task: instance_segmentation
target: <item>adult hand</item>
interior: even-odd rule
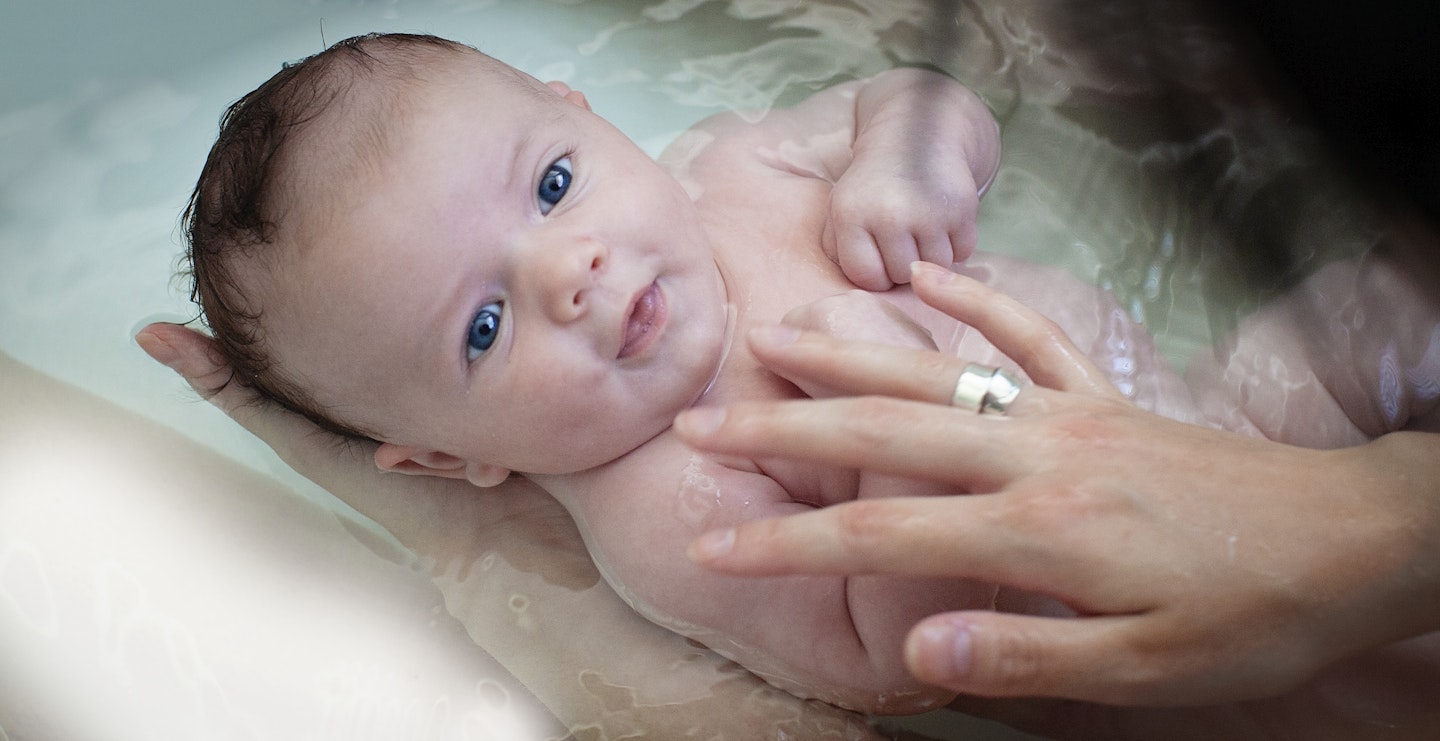
[[[601,580],[569,516],[555,500],[531,483],[518,478],[484,490],[458,480],[381,473],[373,463],[374,442],[340,439],[256,396],[250,388],[230,382],[231,372],[205,336],[174,324],[153,324],[136,337],[146,351],[184,377],[203,396],[269,444],[291,466],[381,525],[426,563],[450,613],[464,625],[471,638],[515,675],[566,727],[602,737],[629,737],[641,730],[660,738],[678,738],[701,726],[748,739],[781,734],[798,738],[839,737],[878,741],[883,737],[856,714],[782,693],[724,659],[639,617]]]
[[[907,639],[907,662],[917,678],[964,693],[994,697],[1043,696],[1135,705],[1199,704],[1273,695],[1297,686],[1336,659],[1440,627],[1440,435],[1398,432],[1357,448],[1323,451],[1298,448],[1164,419],[1128,404],[1049,321],[977,282],[917,263],[913,286],[922,299],[979,330],[1033,379],[1002,417],[945,406],[965,362],[935,353],[845,342],[792,329],[758,331],[749,338],[756,356],[778,374],[854,393],[848,398],[746,404],[688,411],[677,419],[677,432],[693,446],[709,452],[789,457],[944,482],[979,495],[865,500],[707,534],[694,544],[692,556],[711,568],[734,574],[896,573],[977,578],[1057,598],[1078,615],[1053,617],[975,611],[935,616],[919,623]]]

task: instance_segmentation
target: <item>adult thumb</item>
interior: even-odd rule
[[[909,671],[921,681],[966,694],[990,697],[1053,697],[1104,702],[1122,700],[1134,689],[1134,674],[1125,670],[1124,652],[1114,638],[1128,616],[1068,617],[1042,617],[986,612],[959,612],[933,616],[918,623],[906,638],[905,657]]]

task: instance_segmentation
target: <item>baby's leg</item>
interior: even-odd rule
[[[1327,264],[1287,294],[1243,319],[1230,341],[1193,361],[1187,374],[1194,396],[1209,419],[1229,429],[1247,431],[1292,444],[1321,448],[1354,445],[1397,429],[1434,429],[1440,395],[1440,303],[1416,276],[1377,254]]]

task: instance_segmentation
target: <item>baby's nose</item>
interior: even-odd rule
[[[588,237],[579,237],[551,245],[546,259],[539,260],[535,277],[542,288],[542,300],[551,319],[558,322],[574,321],[585,315],[589,310],[592,291],[598,278],[607,267],[608,251],[602,242]]]

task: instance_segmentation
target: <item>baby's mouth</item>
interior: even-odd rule
[[[632,301],[625,321],[623,341],[618,357],[622,359],[642,352],[650,346],[658,336],[666,318],[666,301],[657,283],[652,282],[648,287],[637,295]]]

